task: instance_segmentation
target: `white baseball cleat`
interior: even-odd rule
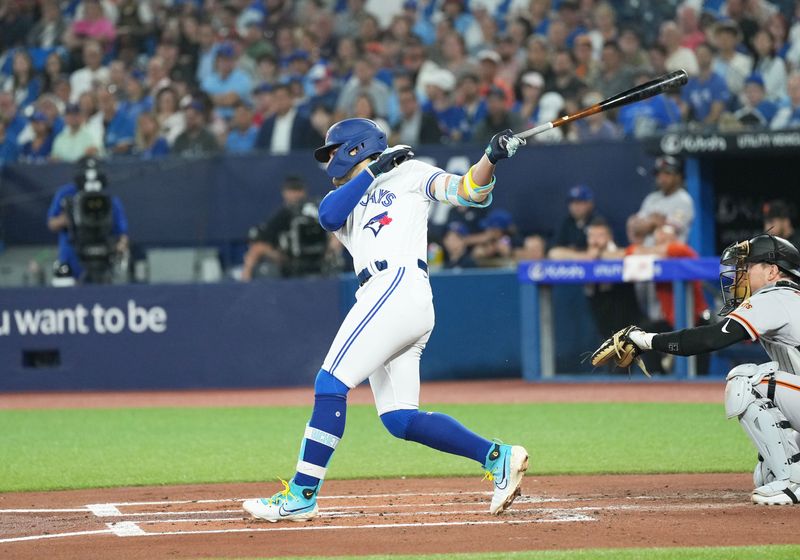
[[[289,483],[281,479],[285,489],[277,493],[270,498],[261,498],[245,500],[242,508],[254,517],[272,522],[287,520],[292,521],[308,521],[320,515],[316,500],[316,488],[308,488],[295,485],[293,480]]]
[[[761,505],[793,505],[799,503],[798,495],[800,488],[800,484],[786,480],[776,480],[776,481],[760,486],[753,491],[751,498],[753,503]]]
[[[487,457],[485,478],[491,480],[495,486],[489,512],[493,515],[498,515],[505,511],[521,493],[521,485],[524,474],[528,467],[528,453],[523,447],[500,444],[495,444]]]

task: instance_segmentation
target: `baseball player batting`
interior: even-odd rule
[[[520,493],[521,482],[528,465],[528,453],[523,447],[495,443],[477,435],[446,414],[419,411],[420,359],[434,325],[434,311],[426,261],[427,243],[427,220],[430,203],[438,201],[460,206],[489,207],[495,182],[494,169],[499,160],[513,156],[524,140],[514,138],[510,129],[494,135],[480,160],[462,177],[413,159],[412,147],[404,145],[388,147],[385,133],[370,119],[354,118],[337,122],[328,130],[324,145],[315,151],[316,160],[324,163],[335,188],[320,203],[319,217],[322,227],[334,233],[351,254],[360,286],[355,296],[357,300],[345,318],[315,379],[315,404],[304,434],[294,477],[270,498],[246,500],[242,507],[254,517],[273,522],[282,520],[303,521],[318,516],[317,498],[332,454],[344,433],[348,391],[369,378],[379,417],[393,436],[477,461],[486,470],[486,477],[495,484],[489,512],[496,515],[504,511]]]
[[[760,454],[753,475],[755,488],[750,497],[755,504],[772,505],[797,504],[800,482],[800,369],[800,251],[785,239],[767,234],[731,245],[722,253],[721,264],[732,268],[720,274],[724,304],[719,314],[726,318],[716,324],[661,334],[648,333],[634,326],[622,330],[606,341],[592,356],[592,364],[599,365],[612,361],[627,367],[644,351],[653,350],[679,355],[693,355],[717,350],[747,339],[758,340],[773,361],[758,365],[750,363],[738,365],[728,373],[725,394],[725,407],[728,418],[736,417]]]

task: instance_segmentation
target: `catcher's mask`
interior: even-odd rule
[[[726,315],[735,309],[745,300],[751,296],[751,290],[747,273],[749,264],[765,263],[776,265],[781,271],[790,276],[795,282],[800,281],[800,254],[793,244],[782,238],[767,234],[761,234],[747,240],[732,244],[724,250],[720,261],[721,265],[728,268],[720,272],[720,283],[723,300],[723,307],[719,310],[719,315]]]

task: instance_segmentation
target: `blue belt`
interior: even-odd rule
[[[373,275],[366,267],[357,274],[357,278],[359,282],[359,286],[363,286]],[[388,262],[384,259],[379,261],[374,261],[374,266],[377,271],[382,271],[388,269]],[[426,273],[428,272],[428,266],[426,262],[418,258],[417,262],[417,266]]]

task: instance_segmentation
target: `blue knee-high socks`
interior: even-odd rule
[[[295,484],[306,487],[317,487],[324,478],[327,466],[338,443],[344,432],[346,417],[346,400],[349,389],[345,384],[326,371],[320,370],[315,381],[315,402],[311,418],[308,423],[298,459],[297,471],[294,478]]]
[[[434,412],[424,412],[416,410],[398,410],[381,415],[381,419],[389,432],[396,437],[422,444],[437,450],[473,459],[482,465],[486,463],[488,454],[494,445],[492,442],[476,434],[448,415]]]

